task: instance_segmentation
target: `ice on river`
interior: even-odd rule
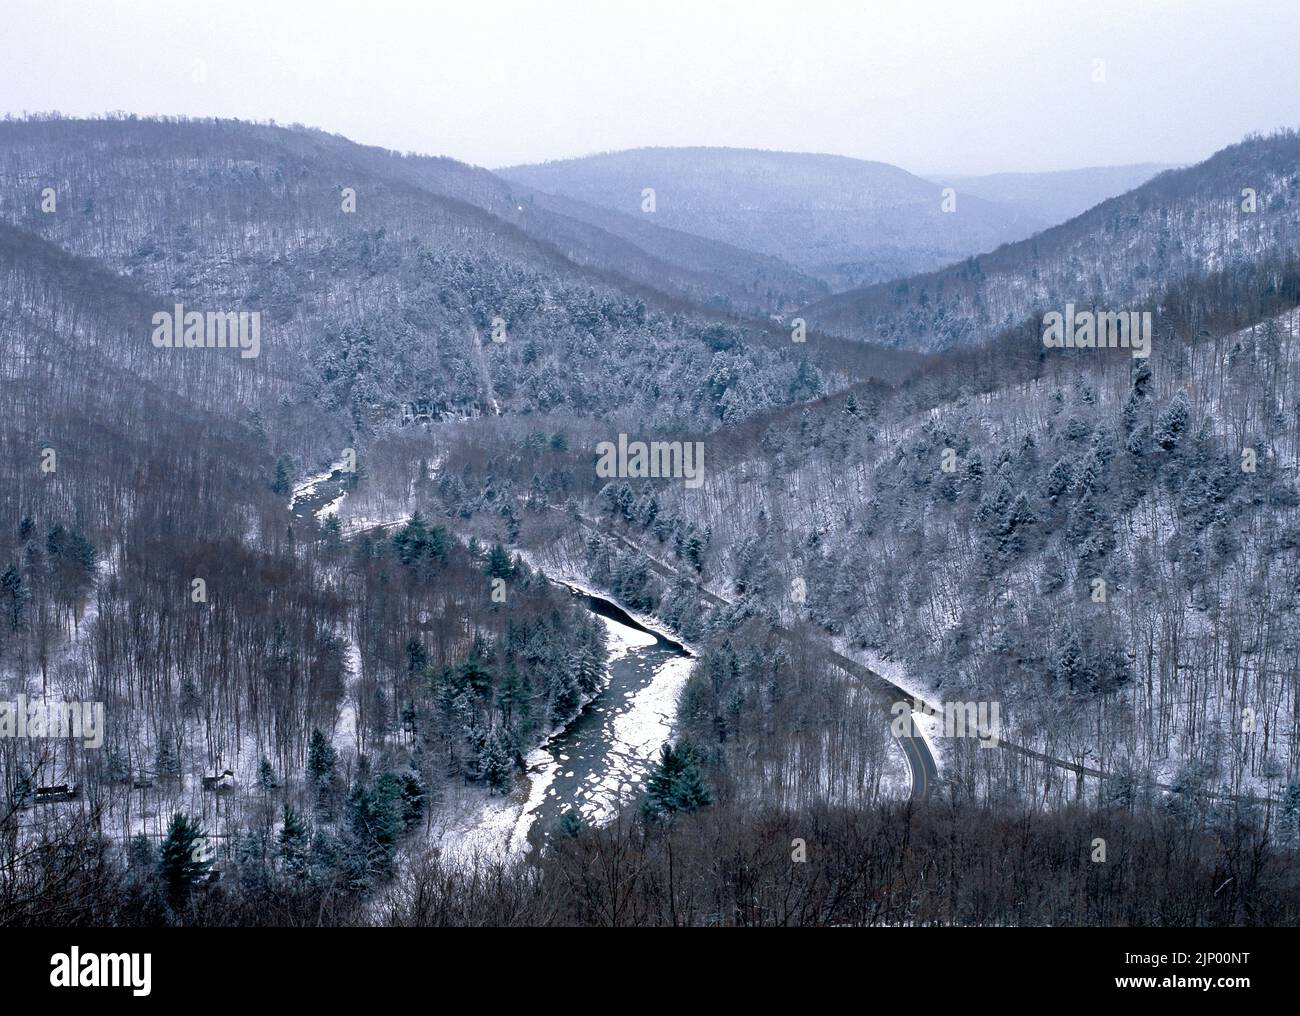
[[[614,738],[601,773],[587,776],[588,787],[580,806],[586,820],[599,823],[612,818],[620,795],[632,794],[642,780],[644,772],[657,757],[661,744],[670,738],[677,699],[693,661],[687,657],[673,657],[657,667],[649,683],[628,699],[607,703],[612,717],[608,722]],[[562,742],[534,749],[526,758],[526,800],[518,793],[484,802],[477,822],[459,822],[441,838],[445,853],[455,857],[467,848],[501,858],[521,856],[531,849],[527,838],[540,808],[554,792],[553,785],[557,775],[572,774]],[[610,666],[630,653],[656,645],[656,637],[602,616],[607,629]]]

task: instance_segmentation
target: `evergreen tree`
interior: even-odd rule
[[[660,758],[647,780],[645,797],[642,802],[642,814],[649,819],[660,819],[679,812],[692,812],[711,803],[711,797],[703,782],[692,746],[685,740],[675,748],[667,742],[662,746]]]
[[[160,872],[171,899],[178,903],[189,890],[205,879],[211,867],[211,862],[207,859],[206,838],[200,822],[181,813],[175,813],[172,818],[160,854]]]
[[[1283,842],[1292,845],[1300,843],[1300,783],[1290,783],[1284,793],[1280,810],[1280,834]]]
[[[480,767],[484,779],[492,790],[504,792],[513,785],[516,768],[515,763],[517,752],[505,730],[498,725],[485,742]]]
[[[494,683],[494,675],[491,669],[494,653],[490,645],[477,632],[472,641],[469,655],[459,669],[456,678],[458,686],[471,688],[476,694],[483,695],[490,693]]]
[[[1157,420],[1153,433],[1153,439],[1158,446],[1167,452],[1172,452],[1178,445],[1187,430],[1190,414],[1190,406],[1185,393],[1179,391]]]
[[[309,866],[311,838],[310,832],[302,818],[289,805],[283,807],[283,824],[277,839],[277,855],[284,871],[294,878],[302,878],[306,876]]]
[[[551,704],[549,717],[553,725],[567,722],[577,710],[581,701],[581,695],[574,675],[567,666],[560,665],[551,668],[546,679],[547,694]]]
[[[484,569],[488,577],[493,578],[509,579],[513,577],[514,571],[509,555],[499,542],[492,545]]]
[[[395,851],[403,826],[400,801],[402,784],[394,773],[385,771],[367,787],[363,772],[359,765],[358,778],[347,800],[347,819],[351,836],[348,860],[354,884],[368,885],[375,874],[386,873]]]
[[[1152,376],[1151,370],[1147,357],[1135,360],[1132,372],[1131,390],[1124,407],[1122,417],[1123,427],[1125,435],[1131,435],[1137,426],[1147,405],[1149,388]]]
[[[30,596],[24,585],[22,575],[15,566],[9,565],[0,577],[0,604],[3,604],[4,616],[12,631],[16,631],[23,627],[25,615],[25,609]]]
[[[557,831],[561,837],[576,838],[586,828],[587,824],[581,813],[575,808],[569,808],[561,816],[557,823]]]
[[[429,661],[428,652],[422,641],[417,638],[413,638],[407,642],[406,648],[407,660],[406,671],[408,677],[415,677],[424,673]]]
[[[155,762],[155,772],[159,777],[171,779],[180,777],[181,771],[181,762],[179,757],[176,738],[173,732],[167,730],[159,739],[156,751]]]
[[[309,741],[307,765],[306,769],[309,787],[312,793],[315,806],[320,813],[327,815],[331,812],[337,779],[337,755],[333,747],[318,728],[313,728]]]
[[[400,814],[404,830],[411,828],[423,817],[426,797],[425,785],[418,772],[409,768],[397,773],[400,789]]]
[[[290,493],[292,489],[292,469],[291,460],[286,456],[281,455],[277,460],[274,469],[274,477],[270,486],[271,491],[278,495],[285,495]]]
[[[257,779],[258,784],[261,789],[268,792],[276,788],[276,779],[271,763],[268,758],[263,757],[259,764]]]

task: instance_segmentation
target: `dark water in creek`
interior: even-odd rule
[[[612,623],[608,683],[566,727],[529,755],[527,774],[531,787],[542,791],[540,801],[529,798],[529,842],[540,848],[554,834],[561,814],[574,807],[590,822],[610,817],[619,801],[638,797],[645,775],[671,731],[676,705],[676,694],[690,657],[682,645],[645,627],[612,601],[569,587],[588,610]],[[295,497],[290,510],[292,528],[304,538],[320,529],[314,513],[348,492],[350,476],[336,469],[325,479],[317,480]]]
[[[552,737],[543,748],[529,754],[529,779],[549,781],[542,801],[534,811],[529,840],[538,847],[555,834],[560,815],[574,807],[589,821],[609,817],[621,797],[625,800],[639,795],[645,775],[667,735],[675,710],[674,682],[666,671],[662,676],[658,694],[645,697],[662,668],[684,668],[689,656],[679,644],[647,629],[610,601],[579,591],[573,591],[593,613],[630,628],[648,644],[632,646],[628,651],[611,659],[608,684],[565,729]],[[616,637],[611,637],[611,651],[617,651]]]

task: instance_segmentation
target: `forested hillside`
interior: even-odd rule
[[[574,715],[601,681],[605,632],[563,592],[509,561],[500,548],[463,547],[447,529],[413,518],[400,527],[343,544],[336,530],[294,525],[266,430],[257,416],[239,412],[241,361],[197,354],[160,370],[158,352],[140,340],[139,313],[149,303],[127,281],[0,225],[0,384],[6,420],[0,452],[5,527],[0,532],[0,698],[9,701],[102,703],[107,719],[98,742],[0,738],[0,862],[6,870],[38,840],[99,836],[145,866],[178,811],[228,849],[272,825],[317,830],[285,847],[288,865],[311,869],[320,884],[360,891],[388,873],[401,835],[428,820],[442,797],[467,781],[502,790],[539,737]],[[0,920],[31,920],[42,904],[6,882]],[[38,787],[80,787],[79,798],[55,810],[29,810]],[[201,780],[229,769],[237,793],[212,793]],[[496,577],[512,585],[508,612],[487,595]]]
[[[1164,173],[1133,191],[1108,200],[1060,226],[932,273],[835,295],[804,309],[811,326],[837,334],[914,349],[935,350],[982,343],[1000,331],[1073,304],[1080,308],[1156,310],[1160,294],[1169,286],[1215,271],[1248,271],[1260,260],[1293,256],[1300,232],[1300,134],[1284,130],[1267,137],[1254,137],[1227,148],[1200,164]]]
[[[785,307],[809,282],[770,257],[725,246],[771,229],[835,252],[818,270],[891,273],[910,258],[947,257],[901,226],[891,253],[854,251],[858,226],[922,208],[918,183],[888,167],[797,162],[802,183],[825,197],[803,228],[771,187],[781,156],[745,152],[715,174],[717,149],[691,154],[677,213],[718,225],[712,240],[606,208],[595,193],[562,198],[447,160],[384,153],[303,128],[133,119],[4,122],[0,135],[0,700],[101,702],[110,720],[94,748],[75,738],[0,738],[0,923],[1021,923],[1294,921],[1300,816],[1300,567],[1300,270],[1294,244],[1295,135],[1252,140],[966,265],[813,306],[874,309],[886,340],[947,353],[893,352],[729,313]],[[603,695],[612,660],[631,645],[555,579],[596,590],[681,641],[680,682],[643,686],[663,744],[603,825],[570,808],[543,848],[520,809],[549,790],[533,753],[578,717],[616,708]],[[998,703],[1000,745],[927,734],[941,766],[922,794],[889,721],[900,688],[929,700]],[[1044,349],[1035,315],[1066,300],[1153,304],[1153,355]],[[175,306],[262,315],[260,352],[155,346],[151,320]],[[704,484],[598,471],[599,448],[622,437],[701,447]],[[456,858],[447,850],[467,812],[506,825],[496,854]],[[945,216],[930,184],[919,185],[960,246],[989,240],[978,201]],[[1088,841],[1102,833],[1118,844],[1113,868],[1085,865]],[[785,864],[796,836],[812,844],[820,867]],[[734,219],[710,205],[725,184],[744,200]],[[1258,211],[1240,213],[1240,187],[1257,187]],[[216,868],[193,850],[216,841]]]
[[[1129,795],[1160,784],[1208,794],[1282,796],[1300,766],[1300,706],[1296,698],[1296,543],[1300,520],[1295,464],[1300,450],[1300,330],[1290,309],[1253,326],[1196,340],[1193,328],[1146,360],[1081,351],[1059,359],[1023,358],[1012,349],[986,354],[984,377],[959,363],[891,390],[859,389],[765,416],[705,441],[716,465],[701,493],[670,482],[617,480],[585,495],[584,510],[599,528],[580,553],[592,580],[694,638],[713,630],[699,619],[697,583],[737,604],[729,624],[755,616],[797,628],[809,622],[936,701],[981,699],[1001,702],[1005,740],[1115,775],[1107,784],[1066,780],[957,741],[945,744],[945,779],[953,793],[1000,797],[1046,779],[1050,797]],[[741,768],[771,746],[736,748],[736,733],[756,722],[772,738],[777,707],[762,665],[744,663],[754,632],[690,684],[681,709],[698,742]],[[545,491],[582,495],[583,484],[563,486],[563,464],[552,462],[532,484],[521,538],[549,545],[556,535]],[[522,497],[528,469],[505,469],[504,453],[474,437],[504,501]],[[1202,310],[1217,301],[1210,287],[1184,298]],[[851,750],[825,764],[838,773],[862,755]],[[1300,303],[1294,273],[1284,302]],[[656,560],[670,563],[677,580],[656,569]]]
[[[209,309],[258,310],[266,333],[260,361],[241,366],[279,445],[299,457],[349,445],[351,433],[398,426],[411,415],[438,420],[501,412],[604,411],[609,404],[641,406],[661,421],[729,421],[838,384],[833,376],[804,365],[806,347],[790,344],[787,331],[725,321],[648,291],[619,289],[608,275],[591,275],[548,244],[466,202],[433,193],[410,180],[455,178],[454,190],[489,205],[499,204],[500,182],[452,162],[379,154],[315,133],[234,123],[51,120],[0,124],[6,138],[3,213],[13,224],[122,273],[166,310],[176,301]],[[891,359],[843,343],[818,350],[823,362],[853,375],[898,372]],[[41,211],[41,191],[49,185],[58,197],[54,213]],[[356,192],[356,212],[342,211],[344,187]],[[337,435],[322,443],[321,414]]]

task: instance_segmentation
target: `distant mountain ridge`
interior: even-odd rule
[[[838,290],[933,269],[1030,234],[1047,224],[1024,211],[970,195],[960,197],[959,214],[945,213],[941,187],[892,165],[839,156],[728,148],[645,148],[501,169],[497,175],[529,187],[782,259]],[[645,188],[654,190],[654,212],[641,210]]]
[[[1056,225],[1076,216],[1110,198],[1134,189],[1166,170],[1181,168],[1178,164],[1144,163],[1131,165],[1090,167],[1072,170],[1043,172],[1014,172],[984,175],[926,175],[932,182],[1003,205],[1018,208],[1047,225]]]
[[[157,143],[190,145],[196,165],[210,159],[214,145],[230,144],[227,175],[231,181],[245,170],[268,202],[281,181],[257,177],[254,167],[264,164],[281,165],[280,173],[328,172],[336,187],[353,186],[362,205],[381,195],[407,206],[418,223],[431,224],[430,213],[451,229],[492,237],[491,246],[504,245],[534,261],[554,264],[562,260],[611,278],[624,288],[649,290],[719,312],[762,317],[809,302],[829,292],[824,284],[779,260],[574,202],[551,198],[500,178],[487,170],[444,157],[402,155],[314,129],[223,121],[152,121],[123,119],[8,122],[0,132],[0,164],[7,178],[0,182],[0,214],[58,242],[58,231],[72,224],[42,214],[19,192],[7,193],[26,174],[48,175],[48,166],[77,160],[73,153],[58,150],[62,138],[74,129],[91,138],[108,161],[103,172],[114,175],[145,156],[145,146]],[[207,190],[217,184],[211,172],[193,185]],[[68,166],[62,177],[72,183],[80,169]],[[95,257],[109,252],[86,250]]]
[[[1164,172],[1132,191],[1110,199],[1059,226],[938,271],[831,296],[802,310],[811,329],[923,352],[977,344],[1048,310],[1061,310],[1068,301],[1082,308],[1093,302],[1108,309],[1141,309],[1171,284],[1270,259],[1290,257],[1300,248],[1300,134],[1283,130],[1267,137],[1255,136],[1227,148],[1195,166]],[[1243,210],[1247,193],[1253,194],[1254,211]]]

